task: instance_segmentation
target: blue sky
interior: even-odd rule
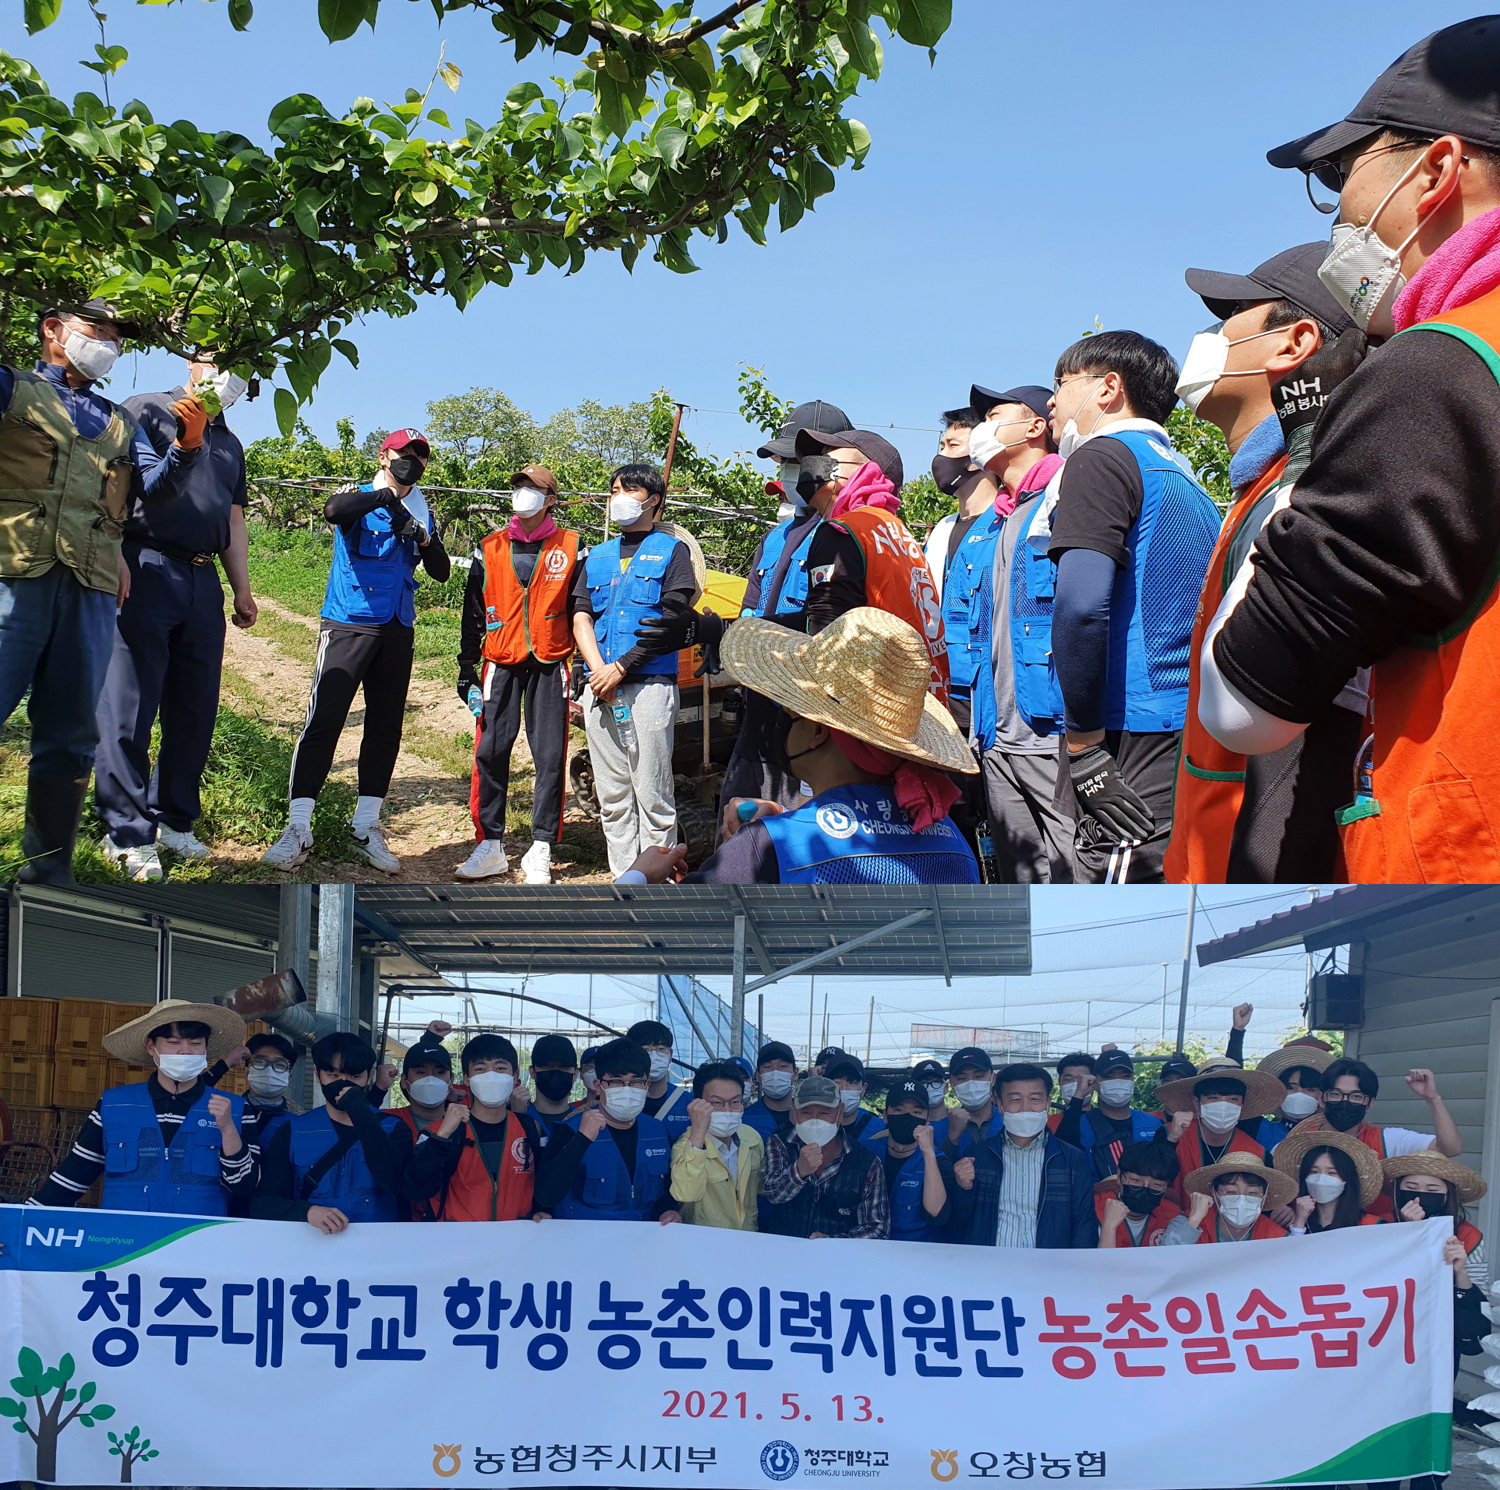
[[[1424,32],[1474,13],[1444,0],[1252,6],[1055,0],[1043,7],[956,0],[954,23],[930,68],[924,52],[889,40],[884,75],[854,105],[875,141],[864,171],[840,170],[838,188],[792,231],[759,249],[735,230],[726,246],[694,239],[699,274],[681,278],[642,258],[632,278],[607,254],[569,280],[552,270],[485,292],[463,315],[436,298],[402,321],[373,320],[352,334],[363,353],[358,373],[336,356],[307,418],[327,438],[342,415],[364,430],[422,423],[426,402],[475,385],[499,387],[540,419],[588,397],[608,403],[643,399],[662,386],[697,409],[685,425],[692,439],[722,455],[758,443],[733,411],[738,364],[762,365],[784,397],[831,399],[868,427],[890,426],[912,475],[928,466],[938,411],[965,400],[970,383],[1048,382],[1057,351],[1095,323],[1151,334],[1180,358],[1209,315],[1181,280],[1189,265],[1243,271],[1291,244],[1327,237],[1328,223],[1308,206],[1300,176],[1267,167],[1265,149],[1343,116],[1383,67]],[[577,59],[516,67],[482,16],[450,16],[439,31],[428,0],[384,0],[378,30],[330,48],[315,27],[313,0],[259,0],[249,35],[231,32],[222,0],[144,6],[109,4],[109,39],[132,54],[114,83],[116,101],[139,95],[159,119],[186,116],[205,128],[235,128],[263,142],[268,108],[292,92],[312,92],[337,112],[357,95],[399,99],[408,85],[425,88],[442,41],[466,76],[449,116],[490,120],[506,89],[527,74],[573,71]],[[98,85],[79,65],[98,36],[82,0],[65,0],[62,20],[36,38],[20,35],[18,3],[6,47],[36,64],[59,94]],[[179,381],[180,364],[158,355],[122,365],[109,390],[118,396]],[[242,439],[275,432],[270,397],[233,411]]]

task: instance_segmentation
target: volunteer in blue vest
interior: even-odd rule
[[[955,1187],[951,1162],[938,1151],[933,1128],[928,1120],[925,1084],[909,1079],[890,1088],[886,1095],[885,1126],[875,1141],[868,1145],[883,1163],[891,1216],[890,1239],[901,1241],[940,1242],[951,1215],[950,1193]]]
[[[38,323],[41,357],[33,371],[0,365],[0,500],[13,515],[0,525],[0,725],[8,719],[28,690],[31,749],[19,878],[24,883],[70,883],[73,849],[99,737],[96,710],[111,655],[117,611],[129,595],[130,573],[121,554],[121,534],[133,501],[157,504],[176,497],[198,451],[208,414],[197,398],[181,400],[182,432],[162,456],[133,421],[92,386],[112,369],[129,328],[112,305],[95,298],[79,306],[44,309]]]
[[[557,1219],[675,1223],[682,1219],[669,1188],[671,1145],[664,1125],[645,1113],[652,1062],[643,1047],[623,1037],[600,1046],[594,1059],[601,1104],[573,1115],[565,1126],[573,1131],[567,1143],[550,1142],[547,1162],[536,1180],[535,1199],[537,1209]]]
[[[949,1084],[959,1106],[947,1108],[946,1116],[934,1125],[937,1139],[947,1157],[954,1160],[968,1153],[975,1140],[996,1138],[1003,1129],[1002,1115],[995,1100],[995,1072],[991,1056],[980,1047],[966,1047],[955,1052],[949,1062]]]
[[[637,638],[637,630],[648,621],[679,617],[691,610],[699,589],[688,544],[659,528],[667,491],[660,471],[646,464],[620,466],[610,477],[609,519],[619,533],[590,550],[575,582],[572,599],[574,637],[586,667],[585,726],[611,873],[621,875],[649,844],[670,848],[678,840],[672,756],[678,698],[678,650],[664,651]]]
[[[1095,1070],[1088,1084],[1091,1093],[1096,1094],[1096,1105],[1090,1105],[1082,1088],[1067,1105],[1054,1131],[1060,1139],[1081,1148],[1089,1157],[1096,1182],[1118,1173],[1121,1154],[1126,1147],[1152,1139],[1162,1123],[1158,1116],[1134,1108],[1135,1072],[1133,1057],[1122,1049],[1109,1049],[1095,1059]]]
[[[779,1040],[763,1044],[757,1054],[755,1078],[760,1097],[745,1109],[745,1122],[759,1132],[763,1139],[769,1139],[774,1133],[791,1131],[792,1089],[797,1076],[796,1057],[790,1046]]]
[[[553,1130],[560,1127],[575,1110],[571,1098],[579,1076],[579,1059],[573,1042],[561,1034],[546,1034],[537,1039],[531,1051],[529,1071],[535,1094],[527,1115],[537,1124],[543,1145],[549,1141]]]
[[[107,1089],[87,1117],[71,1150],[28,1203],[43,1206],[73,1206],[102,1175],[104,1209],[225,1217],[232,1199],[247,1200],[255,1193],[258,1176],[256,1125],[240,1096],[216,1093],[206,1079],[209,1056],[222,1057],[245,1043],[245,1023],[233,1010],[168,998],[103,1037],[104,1050],[116,1060],[154,1069],[145,1081]]]
[[[672,1080],[674,1035],[670,1027],[656,1020],[641,1020],[627,1028],[625,1038],[645,1050],[650,1062],[650,1079],[644,1113],[665,1125],[670,1143],[674,1143],[686,1131],[689,1121],[687,1110],[692,1097],[691,1086]]]
[[[418,483],[430,458],[430,446],[420,431],[402,428],[385,437],[380,450],[380,470],[371,482],[346,487],[330,496],[323,512],[335,529],[334,556],[326,590],[307,717],[292,758],[289,826],[260,860],[271,868],[292,869],[304,863],[312,850],[312,815],[357,689],[363,688],[365,712],[358,766],[358,799],[351,829],[356,853],[381,872],[398,873],[401,865],[386,843],[380,815],[399,751],[414,651],[416,571],[421,566],[440,585],[448,579],[452,567]]]
[[[844,1137],[879,1152],[874,1142],[885,1129],[884,1120],[872,1110],[862,1106],[868,1087],[865,1069],[859,1058],[844,1054],[829,1063],[824,1072],[839,1088],[841,1107],[840,1126]]]
[[[262,1157],[262,1179],[249,1213],[256,1219],[304,1221],[327,1235],[336,1235],[352,1223],[397,1222],[409,1203],[426,1201],[440,1192],[443,1175],[442,1158],[434,1148],[423,1164],[416,1161],[412,1130],[393,1113],[381,1113],[371,1104],[378,1096],[371,1088],[377,1057],[373,1048],[358,1035],[341,1031],[322,1036],[310,1049],[323,1104],[284,1123],[273,1135]]]
[[[178,499],[168,504],[134,501],[124,527],[123,556],[131,575],[130,591],[118,615],[112,656],[99,706],[100,745],[96,758],[95,802],[107,832],[101,852],[131,880],[161,879],[160,849],[186,861],[207,859],[211,853],[192,831],[201,810],[200,789],[216,723],[225,634],[224,599],[218,564],[233,593],[233,624],[242,629],[255,625],[258,610],[249,582],[246,467],[243,447],[223,416],[249,386],[244,379],[202,358],[189,363],[184,384],[168,392],[131,397],[122,406],[164,458],[177,440],[176,405],[210,391],[221,406],[204,427],[198,455],[183,472]],[[150,760],[152,730],[160,717],[160,743],[154,772]]]
[[[1058,760],[1051,709],[1050,653],[1031,639],[1050,630],[1054,569],[1043,548],[1026,541],[1048,485],[1061,466],[1048,421],[1049,389],[1027,384],[999,392],[974,384],[970,394],[985,417],[970,439],[974,458],[1001,482],[996,506],[1006,514],[994,547],[987,618],[981,604],[980,627],[989,626],[989,671],[981,698],[994,703],[976,716],[974,736],[981,749],[986,806],[999,882],[1071,883],[1074,828],[1072,802],[1057,803]],[[1032,717],[1047,723],[1032,728]]]
[[[724,636],[724,664],[737,680],[777,701],[784,715],[776,749],[814,792],[790,813],[768,800],[755,802],[756,817],[741,827],[697,870],[682,876],[685,851],[647,850],[616,883],[660,883],[673,876],[694,883],[763,884],[903,884],[978,883],[978,867],[973,851],[947,814],[959,791],[944,772],[974,773],[978,768],[949,711],[928,692],[930,661],[926,645],[911,626],[887,611],[863,606],[842,615],[816,636],[801,637],[766,620],[738,620]]]
[[[532,465],[511,475],[513,516],[507,526],[489,534],[475,551],[466,586],[461,621],[458,692],[477,720],[470,808],[480,840],[467,860],[454,871],[460,879],[487,879],[509,871],[504,841],[511,755],[524,715],[533,770],[531,843],[519,864],[526,884],[551,884],[551,846],[562,838],[570,678],[565,663],[575,649],[568,603],[579,568],[579,534],[558,526],[553,515],[558,499],[557,479],[547,467]]]
[[[1047,531],[1047,554],[1057,566],[1050,643],[1058,687],[1052,720],[1062,717],[1057,805],[1075,807],[1074,879],[1087,883],[1159,882],[1168,838],[1177,748],[1187,706],[1191,631],[1202,582],[1219,528],[1219,512],[1183,456],[1173,448],[1163,424],[1177,401],[1178,366],[1163,347],[1136,332],[1116,331],[1083,338],[1060,354],[1055,371],[1051,429],[1065,463],[1032,526],[1027,542]]]

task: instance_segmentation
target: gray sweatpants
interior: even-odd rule
[[[1054,805],[1058,765],[1056,755],[1006,753],[997,746],[984,753],[982,765],[984,787],[1000,882],[1071,884],[1075,823]]]
[[[678,842],[672,761],[678,693],[675,676],[624,682],[608,704],[602,704],[592,692],[585,689],[585,727],[607,845],[610,872],[616,876],[628,869],[646,846],[670,847]],[[635,739],[628,751],[621,742],[612,710],[621,700],[629,706]]]

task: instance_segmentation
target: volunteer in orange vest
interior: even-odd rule
[[[1289,1204],[1296,1196],[1297,1183],[1276,1169],[1257,1161],[1251,1154],[1235,1152],[1186,1176],[1183,1185],[1189,1199],[1189,1211],[1168,1223],[1159,1245],[1211,1244],[1286,1237],[1287,1229],[1274,1222],[1265,1211]]]
[[[1292,1235],[1312,1234],[1376,1223],[1382,1218],[1368,1212],[1380,1197],[1384,1182],[1381,1163],[1372,1150],[1348,1133],[1305,1131],[1282,1140],[1273,1156],[1273,1166],[1297,1183],[1298,1193],[1288,1208],[1273,1215],[1273,1219],[1286,1225]]]
[[[513,1043],[498,1034],[483,1033],[470,1040],[459,1056],[472,1106],[450,1100],[440,1125],[428,1131],[425,1142],[435,1142],[447,1149],[443,1188],[430,1203],[433,1219],[443,1221],[504,1221],[528,1218],[533,1214],[533,1191],[537,1156],[543,1145],[535,1122],[526,1114],[531,1094],[517,1079],[520,1063]]]
[[[510,869],[504,842],[511,753],[524,718],[534,772],[531,843],[519,864],[527,884],[551,884],[551,847],[561,839],[565,790],[569,672],[564,664],[575,648],[568,599],[579,561],[579,534],[556,525],[557,482],[551,470],[535,464],[511,475],[513,517],[507,526],[489,534],[472,557],[462,614],[457,691],[476,717],[475,750],[469,801],[479,843],[455,873],[462,879],[488,879]]]
[[[1101,1224],[1099,1248],[1123,1248],[1159,1245],[1169,1223],[1182,1214],[1170,1191],[1177,1174],[1176,1156],[1166,1145],[1149,1140],[1130,1145],[1121,1152],[1119,1173],[1099,1182],[1095,1188],[1095,1206]]]
[[[904,474],[900,453],[877,433],[849,429],[833,435],[805,428],[795,436],[800,468],[797,491],[825,517],[813,538],[808,555],[810,586],[806,608],[808,633],[815,635],[849,610],[867,606],[887,611],[910,624],[924,641],[930,662],[929,690],[946,706],[949,688],[949,668],[940,597],[922,549],[898,515]]]
[[[1500,509],[1493,477],[1500,464],[1500,99],[1500,23],[1484,15],[1442,29],[1411,48],[1383,74],[1346,119],[1269,152],[1271,164],[1304,171],[1310,193],[1339,194],[1332,244],[1319,276],[1373,340],[1390,339],[1334,392],[1318,425],[1310,462],[1289,508],[1261,535],[1253,576],[1204,655],[1200,716],[1222,744],[1250,754],[1286,746],[1340,692],[1358,666],[1373,664],[1368,735],[1339,815],[1348,879],[1365,882],[1486,882],[1500,879],[1500,755],[1496,755],[1495,679],[1500,660]]]
[[[1330,1129],[1352,1134],[1383,1159],[1400,1157],[1432,1148],[1452,1159],[1463,1153],[1463,1141],[1439,1093],[1433,1071],[1413,1067],[1404,1079],[1412,1095],[1421,1098],[1428,1106],[1434,1126],[1434,1134],[1397,1127],[1371,1124],[1367,1118],[1379,1091],[1379,1079],[1373,1069],[1361,1061],[1343,1057],[1325,1068],[1322,1078],[1323,1110],[1300,1123],[1293,1133]]]
[[[1274,754],[1247,758],[1220,745],[1197,718],[1198,655],[1230,581],[1248,559],[1257,535],[1306,465],[1308,443],[1335,373],[1352,371],[1364,354],[1364,336],[1317,278],[1327,244],[1307,243],[1281,252],[1245,275],[1189,269],[1184,277],[1217,321],[1192,340],[1176,389],[1189,411],[1222,430],[1231,456],[1228,473],[1234,497],[1213,551],[1195,616],[1189,659],[1189,701],[1176,771],[1173,825],[1163,872],[1174,883],[1273,882],[1337,879],[1339,840],[1333,814],[1347,794],[1350,762],[1362,737],[1365,675],[1359,674],[1306,732]]]
[[[1173,1192],[1180,1205],[1187,1207],[1186,1176],[1240,1153],[1260,1164],[1270,1161],[1263,1144],[1239,1126],[1243,1118],[1257,1125],[1261,1114],[1275,1109],[1283,1092],[1279,1080],[1252,1070],[1246,1071],[1225,1061],[1209,1061],[1196,1077],[1169,1082],[1159,1087],[1156,1096],[1172,1119],[1161,1140],[1175,1147],[1180,1173]]]

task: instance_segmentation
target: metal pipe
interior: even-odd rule
[[[865,1060],[867,1066],[871,1057],[872,1036],[875,999],[873,994],[870,999],[869,1010],[867,1020],[867,1034]]]
[[[1189,902],[1185,936],[1179,1012],[1176,1046],[1176,1053],[1182,1053],[1184,1048],[1188,1003],[1192,944],[1196,902],[1196,892],[1194,887],[1189,885]]]
[[[746,984],[746,941],[747,919],[744,914],[737,914],[734,923],[732,998],[731,1008],[730,1055],[743,1056],[743,1033]]]

